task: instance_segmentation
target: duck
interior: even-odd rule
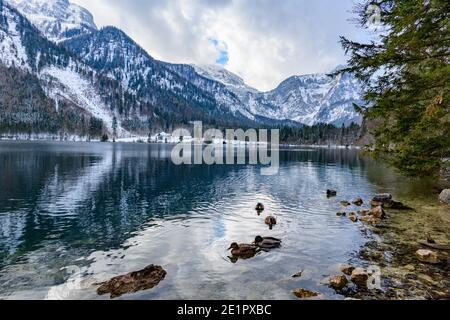
[[[275,224],[276,226],[277,222],[277,221],[275,217],[271,216],[267,216],[265,219],[265,223],[267,226],[268,224],[271,230]]]
[[[333,190],[327,190],[327,196],[329,197],[333,197],[337,196],[337,191]]]
[[[282,240],[276,238],[270,237],[266,237],[256,236],[254,241],[253,244],[262,249],[274,249],[280,247],[281,245]]]
[[[265,208],[263,204],[262,203],[258,203],[255,208],[256,211],[261,212],[265,210]]]
[[[235,257],[246,258],[250,258],[254,256],[260,249],[257,245],[251,244],[239,244],[235,242],[234,241],[226,251],[231,250],[231,254]]]

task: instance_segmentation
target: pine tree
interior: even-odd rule
[[[375,143],[372,147],[375,155],[388,159],[394,166],[411,175],[427,175],[435,173],[443,166],[443,158],[450,157],[450,0],[379,0],[364,2],[356,6],[355,11],[358,16],[358,24],[364,28],[370,28],[369,24],[373,20],[374,10],[368,10],[376,7],[383,26],[379,40],[374,40],[367,43],[358,43],[342,37],[341,42],[344,48],[350,55],[348,71],[352,72],[366,85],[365,99],[372,108],[364,108],[368,121],[375,120],[381,124],[375,131]]]

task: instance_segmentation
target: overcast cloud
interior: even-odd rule
[[[359,39],[362,33],[349,21],[353,0],[159,0],[72,0],[88,9],[93,13],[98,26],[114,25],[122,29],[149,52],[154,58],[170,62],[183,63],[209,64],[218,63],[225,64],[227,69],[243,77],[247,83],[261,90],[271,90],[289,76],[309,73],[328,72],[346,61],[344,54],[338,42],[339,35],[344,35]]]

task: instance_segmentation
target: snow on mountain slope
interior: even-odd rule
[[[201,65],[203,66],[192,65],[197,73],[205,77],[219,82],[223,84],[236,93],[239,92],[248,93],[246,92],[256,93],[259,91],[247,85],[242,78],[235,74],[229,71],[224,68],[217,65]]]
[[[71,102],[87,111],[93,116],[99,119],[102,119],[109,132],[112,132],[113,120],[114,115],[111,112],[88,80],[84,79],[71,68],[69,67],[64,69],[53,66],[44,69],[40,72],[39,76],[43,81],[50,97],[56,102],[60,99],[66,99]],[[118,130],[118,135],[122,136],[125,132],[120,126]]]
[[[59,101],[69,101],[73,107],[82,109],[83,113],[102,120],[107,130],[111,133],[114,115],[103,97],[104,95],[96,84],[98,80],[95,71],[75,58],[69,56],[65,50],[43,38],[35,28],[17,11],[11,8],[8,4],[2,3],[0,7],[0,63],[5,66],[14,69],[20,68],[34,77],[47,96],[55,102],[56,111],[58,111]],[[118,130],[119,136],[124,136],[128,133],[121,126],[119,117]],[[30,87],[27,83],[17,83],[17,86],[23,86]]]
[[[0,30],[0,62],[9,67],[13,66],[26,69],[29,69],[28,63],[28,59],[25,48],[22,43],[22,39],[19,31],[17,27],[19,22],[16,16],[9,10],[2,10],[2,17],[4,21],[1,25]]]
[[[92,14],[85,9],[77,5],[71,3],[67,0],[5,0],[14,6],[36,26],[46,37],[52,41],[58,42],[80,34],[97,30]]]
[[[313,125],[319,123],[328,123],[340,126],[343,124],[348,125],[354,122],[359,124],[363,118],[354,110],[353,103],[361,103],[361,86],[355,78],[348,74],[341,74],[333,77],[323,74],[316,74],[291,77],[284,81],[274,90],[267,92],[260,92],[246,85],[240,77],[219,66],[195,66],[196,71],[203,76],[221,83],[238,96],[241,102],[241,113],[246,115],[250,114],[253,117],[263,117],[280,121],[289,120],[308,125]]]

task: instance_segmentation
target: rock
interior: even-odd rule
[[[337,216],[341,217],[345,217],[346,216],[346,212],[339,212],[338,211]]]
[[[329,279],[329,286],[334,289],[338,291],[341,290],[347,285],[348,281],[346,277],[342,275],[337,275],[339,276],[334,276]]]
[[[343,200],[345,201],[341,201],[340,204],[343,206],[349,206],[352,204],[350,202]]]
[[[351,221],[355,223],[359,221],[356,215],[350,215],[349,218]]]
[[[320,293],[314,292],[306,289],[300,288],[299,289],[295,289],[293,292],[294,295],[299,298],[302,299],[308,298],[317,297],[321,294]]]
[[[381,202],[384,203],[392,201],[392,197],[393,198],[391,194],[387,194],[388,193],[384,194],[379,194],[375,196],[372,200],[377,202]]]
[[[369,215],[370,211],[371,210],[361,210],[357,212],[358,214],[362,216],[366,216]]]
[[[450,189],[446,189],[444,190],[440,193],[439,200],[444,203],[446,204],[450,204]]]
[[[367,287],[367,283],[369,278],[369,274],[368,271],[362,268],[357,268],[352,271],[351,278],[352,282],[356,284],[359,287]]]
[[[167,273],[161,266],[150,265],[144,269],[121,276],[115,277],[108,281],[100,284],[101,285],[97,290],[98,295],[110,294],[111,299],[119,297],[125,294],[128,294],[150,289],[158,285],[165,277]]]
[[[429,250],[421,249],[416,252],[417,259],[418,258],[422,263],[436,264],[440,263],[438,256],[436,252]]]
[[[384,203],[379,201],[371,200],[370,203],[371,207],[376,207],[385,205],[384,204]]]
[[[377,217],[371,216],[364,216],[360,218],[360,221],[370,224],[374,224],[373,225],[377,224],[381,222],[381,220],[376,218]]]
[[[379,194],[381,195],[376,195],[371,201],[370,203],[372,207],[376,207],[380,206],[384,208],[388,208],[398,210],[411,210],[413,209],[409,207],[400,202],[396,201],[393,200],[392,195],[388,194]]]
[[[327,190],[327,196],[329,197],[333,197],[337,196],[337,191],[333,190]]]
[[[363,199],[359,198],[355,200],[352,202],[352,203],[357,206],[362,206],[364,203]]]
[[[354,267],[348,264],[344,264],[340,265],[340,270],[345,274],[350,276],[355,269]]]
[[[370,209],[369,215],[374,217],[378,219],[384,219],[386,216],[386,214],[382,206],[377,206],[379,207],[376,207],[371,210]]]

